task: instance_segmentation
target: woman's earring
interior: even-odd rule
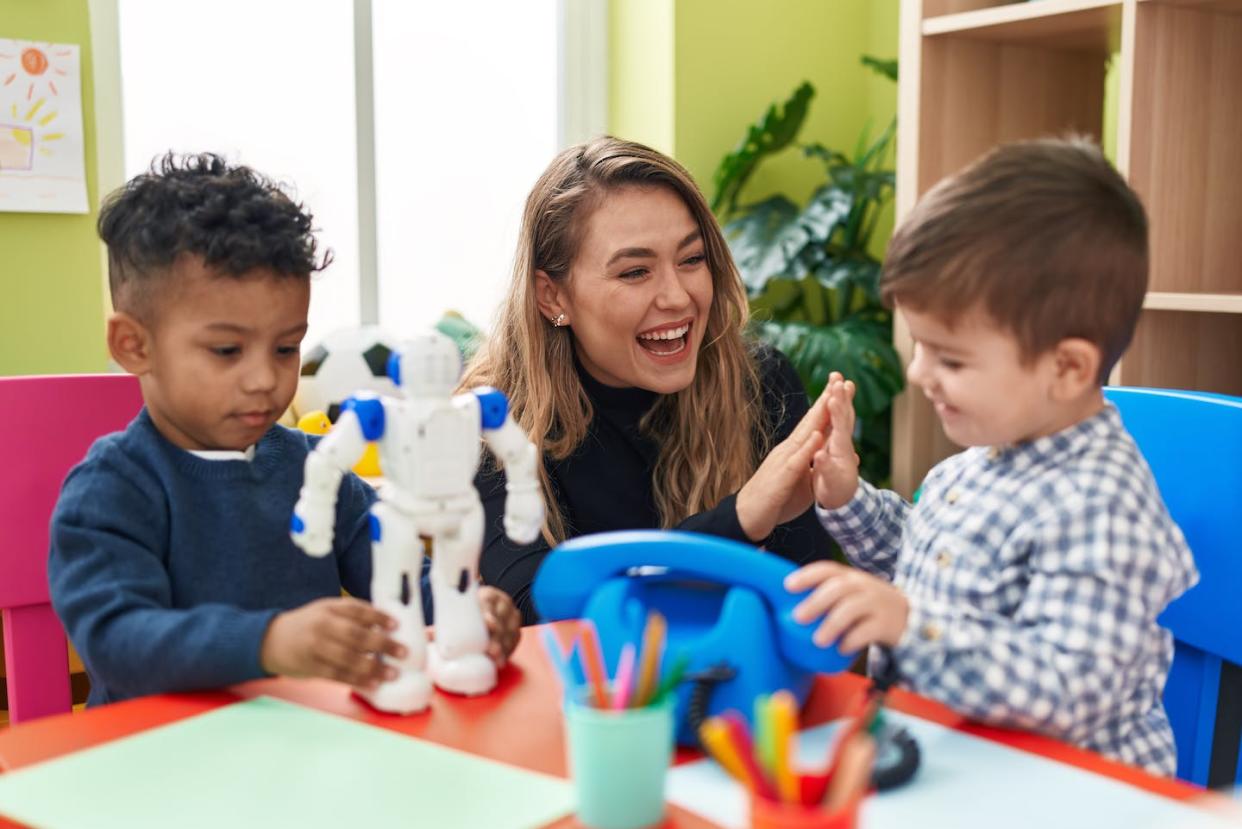
[[[567,319],[566,314],[560,313],[554,318],[553,322],[553,326],[558,328],[567,325]]]

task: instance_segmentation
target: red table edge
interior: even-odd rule
[[[194,716],[258,695],[275,682],[293,692],[279,695],[296,702],[313,699],[314,689],[303,692],[298,680],[260,680],[223,690],[159,695],[120,702],[101,709],[59,715],[0,729],[0,772],[21,768]],[[1236,813],[1237,806],[1227,798],[1181,780],[1165,778],[1042,735],[992,726],[971,721],[941,704],[895,688],[888,694],[887,704],[891,709],[1010,747],[1115,779],[1170,799],[1208,805],[1219,804]],[[845,715],[866,686],[865,678],[855,673],[818,676],[801,718],[803,727],[821,724]],[[526,629],[513,661],[536,683],[552,676],[552,670],[535,629]],[[702,756],[695,752],[680,749],[677,762],[685,762]],[[384,720],[371,721],[383,727]]]

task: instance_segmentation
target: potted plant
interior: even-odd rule
[[[755,334],[788,355],[812,400],[821,392],[831,371],[839,371],[856,384],[857,431],[854,437],[864,477],[878,485],[888,480],[890,468],[891,403],[903,387],[903,372],[892,342],[892,315],[880,302],[878,287],[881,262],[868,250],[882,209],[893,198],[894,172],[883,167],[895,130],[895,120],[873,141],[865,129],[851,157],[816,143],[796,143],[815,89],[806,81],[782,105],[773,104],[718,167],[714,177],[713,211],[719,216],[749,294]],[[780,193],[753,203],[739,204],[741,189],[763,160],[793,145],[822,164],[825,180],[801,207]],[[896,80],[896,62],[863,58],[863,63]]]

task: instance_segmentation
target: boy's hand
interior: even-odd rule
[[[498,668],[503,668],[520,640],[521,632],[521,615],[508,594],[494,587],[481,585],[478,592],[478,597],[489,636],[489,641],[486,652]]]
[[[787,438],[771,450],[755,472],[738,493],[735,503],[738,521],[747,538],[757,543],[767,537],[777,525],[791,520],[809,509],[812,503],[811,472],[812,458],[823,443],[823,437],[828,427],[827,398],[821,395]]]
[[[380,653],[399,659],[405,656],[406,648],[386,635],[397,626],[395,621],[366,602],[346,597],[320,599],[276,616],[269,626],[261,646],[261,665],[268,673],[294,677],[321,677],[336,680],[363,690],[373,689],[382,681],[394,679],[398,672],[379,658]]]
[[[854,449],[852,440],[855,423],[853,403],[855,388],[854,382],[844,380],[841,374],[832,372],[824,392],[831,424],[824,446],[814,456],[813,486],[815,500],[824,509],[836,509],[850,502],[857,490],[859,481],[858,469],[859,458]]]
[[[857,651],[870,644],[896,645],[906,630],[909,612],[908,600],[900,590],[888,582],[861,571],[836,562],[818,561],[803,567],[786,577],[784,585],[787,590],[797,593],[815,588],[794,608],[794,619],[804,624],[827,615],[813,635],[813,641],[822,647],[839,639],[839,650],[847,653]]]

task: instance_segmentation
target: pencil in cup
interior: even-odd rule
[[[726,771],[746,788],[751,801],[751,824],[754,829],[823,829],[856,826],[859,806],[869,787],[875,752],[874,740],[860,722],[848,724],[834,753],[820,772],[800,774],[794,771],[796,763],[796,702],[790,693],[781,691],[769,697],[757,698],[754,711],[755,739],[751,737],[744,719],[734,710],[707,719],[700,728],[700,738],[704,747]]]

